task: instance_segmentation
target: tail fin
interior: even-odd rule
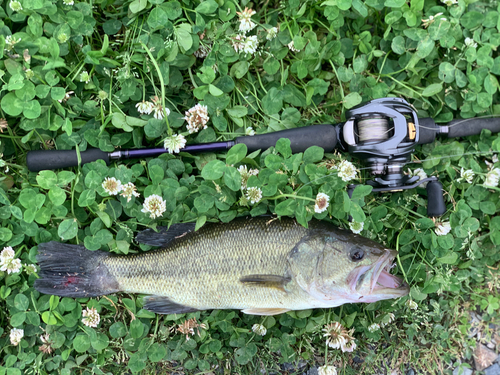
[[[37,260],[41,268],[39,274],[40,278],[35,281],[35,289],[42,293],[46,294],[77,298],[98,296],[112,293],[120,291],[118,283],[113,275],[109,271],[103,260],[111,255],[108,253],[100,251],[89,251],[83,246],[59,243],[53,241],[48,243],[40,244],[38,250]]]

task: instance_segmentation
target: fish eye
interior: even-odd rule
[[[363,249],[357,246],[351,248],[349,255],[350,259],[355,262],[361,261],[364,257],[365,253]]]

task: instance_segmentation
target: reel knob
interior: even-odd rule
[[[427,213],[428,217],[438,217],[442,215],[446,212],[446,206],[444,201],[443,192],[443,186],[439,180],[429,181],[426,187],[427,192],[428,196]]]

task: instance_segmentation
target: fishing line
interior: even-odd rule
[[[394,130],[394,126],[390,127],[390,123],[388,119],[382,116],[378,115],[372,115],[370,117],[358,120],[357,124],[357,128],[355,129],[355,133],[358,137],[360,142],[364,143],[371,142],[375,143],[380,142],[386,141],[389,137],[389,133]]]

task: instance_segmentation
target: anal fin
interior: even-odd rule
[[[178,304],[172,301],[167,297],[163,296],[154,295],[150,296],[144,297],[144,308],[150,311],[160,314],[179,314],[192,312],[199,311],[196,309],[191,307]]]
[[[268,315],[266,316],[282,314],[290,311],[289,309],[281,308],[249,308],[251,309],[247,309],[241,310],[243,313],[251,315]]]
[[[240,278],[240,282],[247,284],[254,284],[260,286],[266,287],[273,288],[286,292],[284,286],[292,280],[289,278],[277,275],[265,275],[255,274],[253,275],[247,275]]]

